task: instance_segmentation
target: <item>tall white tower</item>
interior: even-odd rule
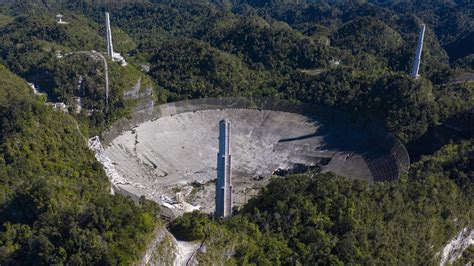
[[[114,55],[112,37],[112,35],[110,23],[110,17],[108,12],[105,13],[106,23],[106,32],[107,50],[108,57],[112,59]]]
[[[415,78],[418,78],[419,76],[419,70],[421,59],[422,50],[423,46],[424,36],[426,25],[424,24],[422,24],[419,34],[418,41],[418,43],[415,58],[412,69],[411,76]]]
[[[215,214],[216,219],[228,217],[232,214],[232,191],[233,189],[231,181],[231,165],[230,142],[231,124],[229,120],[225,119],[219,122],[219,151],[217,155],[217,171],[216,194],[215,200],[216,205]]]

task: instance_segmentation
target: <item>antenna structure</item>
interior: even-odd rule
[[[110,16],[109,12],[107,12],[105,13],[106,23],[106,33],[107,49],[107,53],[109,57],[109,58],[113,59],[114,52],[113,49],[112,35],[110,23]]]
[[[419,70],[421,59],[422,50],[423,46],[424,37],[426,26],[425,24],[422,24],[419,34],[417,48],[415,58],[412,69],[411,76],[416,79],[417,78],[419,77]]]
[[[106,11],[105,15],[106,29],[106,36],[107,54],[110,59],[116,62],[118,62],[123,66],[127,66],[127,63],[122,55],[119,53],[114,52],[113,47],[112,33],[111,28],[110,17],[110,13]]]
[[[229,120],[225,119],[219,122],[219,151],[217,155],[217,171],[216,194],[215,198],[216,204],[215,215],[214,213],[216,219],[222,218],[226,218],[232,214],[232,191],[233,189],[231,179],[231,153],[230,144],[231,124]]]

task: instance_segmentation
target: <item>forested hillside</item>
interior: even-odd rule
[[[169,228],[178,238],[191,240],[204,239],[207,247],[206,253],[199,254],[200,260],[206,264],[214,261],[241,264],[273,265],[322,264],[338,265],[351,264],[388,264],[393,265],[434,264],[437,259],[436,254],[444,244],[447,236],[455,235],[458,228],[471,225],[474,218],[473,199],[474,180],[472,170],[474,150],[472,142],[464,142],[456,145],[448,145],[434,155],[423,158],[412,166],[410,173],[399,181],[372,185],[358,181],[352,181],[332,174],[310,175],[296,175],[273,179],[271,183],[257,197],[253,199],[229,220],[217,223],[198,213],[188,214],[172,222]],[[229,253],[235,254],[232,258],[224,256]]]
[[[319,103],[376,116],[387,121],[386,126],[405,142],[416,140],[432,126],[442,123],[445,111],[437,99],[454,96],[450,94],[432,95],[445,92],[444,85],[459,74],[470,71],[470,34],[473,17],[468,11],[472,5],[447,3],[450,13],[442,14],[437,6],[422,14],[420,6],[414,5],[411,9],[396,4],[383,6],[365,2],[349,4],[331,2],[314,4],[310,1],[300,1],[298,5],[287,1],[237,1],[211,5],[203,1],[132,1],[121,1],[112,7],[104,2],[43,1],[42,3],[5,6],[5,18],[15,18],[0,29],[3,37],[0,47],[3,60],[9,68],[29,81],[37,83],[53,98],[63,100],[71,96],[85,96],[87,109],[94,110],[90,126],[101,128],[117,118],[129,114],[134,103],[128,102],[121,96],[128,89],[116,85],[112,91],[112,107],[108,114],[103,115],[103,78],[99,73],[92,80],[94,89],[83,88],[83,92],[65,88],[67,84],[74,84],[84,72],[91,78],[91,71],[85,72],[84,68],[67,70],[68,76],[58,80],[69,62],[55,58],[54,51],[104,50],[103,10],[112,12],[116,50],[129,55],[129,60],[135,64],[151,64],[150,75],[158,85],[155,99],[172,101],[177,99],[225,95],[268,96]],[[414,54],[419,27],[422,22],[428,25],[421,67],[422,80],[414,81],[408,77]],[[69,25],[57,25],[54,21],[55,12],[67,7],[71,11],[65,12]],[[460,34],[444,30],[443,25],[464,33]],[[390,88],[391,97],[377,98]],[[419,94],[415,87],[420,87],[420,97],[407,97],[410,93]],[[471,85],[464,84],[470,99],[472,91]],[[90,70],[100,71],[100,62]],[[32,5],[27,14],[19,12]],[[451,47],[466,54],[459,56]],[[457,67],[449,67],[449,60]],[[450,18],[457,18],[446,25]]]
[[[157,215],[159,211],[155,204],[145,200],[137,205],[131,200],[119,195],[113,196],[109,195],[110,185],[101,166],[87,146],[86,139],[79,130],[77,122],[70,116],[56,111],[45,105],[43,100],[34,96],[32,91],[23,80],[17,77],[0,65],[0,207],[0,263],[13,265],[50,264],[130,263],[138,260],[159,221]]]
[[[328,174],[320,175],[306,174],[276,179],[229,221],[213,222],[204,214],[188,214],[168,226],[179,239],[206,240],[207,251],[196,256],[205,264],[221,260],[236,264],[333,264],[433,264],[439,259],[434,254],[464,226],[474,226],[473,208],[474,56],[474,4],[469,1],[399,1],[231,0],[162,0],[78,1],[66,0],[20,1],[0,0],[0,264],[130,264],[138,261],[155,228],[161,224],[155,204],[144,200],[137,202],[120,195],[110,196],[107,177],[87,146],[85,139],[99,133],[119,118],[128,117],[136,110],[167,102],[185,99],[228,96],[271,97],[328,106],[379,120],[409,148],[413,164],[410,173],[397,182],[367,184]],[[115,50],[123,55],[129,64],[124,67],[107,58],[110,87],[108,107],[105,101],[105,70],[103,61],[97,54],[105,52],[104,12],[110,12]],[[415,52],[419,28],[423,22],[427,26],[419,79],[409,77]],[[45,101],[67,103],[69,114],[58,112],[45,105]],[[36,96],[26,82],[34,83],[44,95]],[[61,12],[68,24],[57,24],[54,17]],[[74,107],[79,96],[83,109],[76,113]],[[463,257],[467,262],[472,255],[472,247]]]
[[[83,112],[76,117],[93,129],[102,128],[111,122],[130,113],[136,103],[124,98],[124,93],[132,88],[140,78],[143,88],[155,89],[156,87],[147,76],[140,72],[137,66],[129,65],[125,69],[109,62],[109,77],[112,89],[109,96],[110,108],[105,110],[105,72],[103,60],[89,51],[97,50],[102,51],[106,49],[102,30],[99,25],[79,14],[69,13],[67,24],[56,24],[54,13],[33,9],[20,14],[10,23],[0,28],[0,33],[3,37],[0,41],[0,52],[2,56],[2,60],[11,70],[36,86],[42,92],[46,93],[50,101],[61,101],[71,106],[75,104],[74,97],[81,97]],[[126,53],[134,49],[136,45],[128,35],[119,29],[115,28],[114,35],[116,43],[115,50]]]

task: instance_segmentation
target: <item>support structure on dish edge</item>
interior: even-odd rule
[[[225,119],[219,122],[219,151],[217,155],[217,171],[216,194],[215,200],[216,205],[215,214],[214,214],[216,219],[225,218],[231,215],[232,211],[232,192],[233,190],[231,180],[231,155],[230,144],[231,124],[229,120]]]
[[[108,55],[110,59],[112,59],[114,54],[113,48],[112,35],[110,23],[110,16],[108,12],[105,13],[106,25],[106,33],[107,51],[107,55]]]
[[[419,70],[421,59],[422,50],[423,46],[424,37],[426,25],[424,24],[422,24],[419,34],[417,47],[415,59],[413,64],[411,76],[415,78],[415,79],[419,77]]]
[[[110,20],[110,16],[109,11],[105,13],[106,32],[106,36],[107,54],[109,58],[116,62],[118,62],[123,66],[127,66],[127,63],[122,55],[119,53],[114,52],[113,47],[112,33]]]

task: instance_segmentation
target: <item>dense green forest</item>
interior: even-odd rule
[[[151,65],[151,71],[146,75],[136,72],[135,76],[156,81],[155,92],[157,103],[186,98],[232,95],[253,96],[269,96],[294,100],[320,103],[367,115],[376,115],[387,121],[386,126],[404,142],[416,140],[431,127],[443,122],[448,111],[436,100],[457,95],[464,104],[458,112],[470,108],[468,99],[472,99],[472,84],[462,84],[467,94],[462,95],[446,93],[445,85],[462,73],[472,72],[472,37],[472,4],[445,3],[445,7],[451,12],[444,14],[438,6],[423,12],[422,4],[409,7],[401,4],[379,5],[363,1],[356,3],[299,1],[299,5],[288,1],[235,1],[212,5],[204,1],[121,1],[110,7],[107,2],[46,1],[40,2],[4,6],[4,24],[0,29],[3,37],[0,44],[1,58],[12,71],[44,89],[51,98],[71,102],[71,96],[82,96],[87,110],[92,110],[89,126],[100,129],[122,116],[130,114],[136,102],[122,99],[127,86],[113,86],[111,108],[105,114],[103,83],[99,61],[94,65],[81,55],[70,61],[54,57],[56,50],[64,53],[81,50],[104,50],[103,12],[108,9],[112,14],[116,49],[127,56],[136,68],[141,64]],[[428,25],[421,67],[422,79],[416,81],[408,77],[415,49],[419,25],[423,22]],[[54,22],[55,11],[63,11],[69,24],[60,26]],[[80,76],[86,76],[88,82],[80,90],[72,88]],[[386,88],[392,88],[390,99],[384,98]],[[82,60],[90,68],[78,67]],[[416,97],[406,97],[415,90]]]
[[[105,81],[104,64],[100,58],[91,53],[84,51],[99,50],[105,50],[105,45],[99,25],[80,15],[71,14],[68,18],[68,24],[58,25],[55,21],[54,13],[48,13],[33,9],[19,15],[10,23],[0,29],[2,37],[0,51],[4,63],[14,72],[37,86],[41,92],[46,92],[50,101],[61,101],[71,106],[74,104],[74,97],[81,97],[84,112],[77,117],[95,132],[116,119],[130,113],[135,102],[131,100],[124,99],[124,92],[131,89],[140,79],[143,88],[147,87],[155,89],[156,87],[148,76],[140,72],[137,66],[131,65],[123,68],[109,61],[109,77],[112,89],[109,96],[109,108],[105,111]],[[136,45],[121,29],[114,29],[114,35],[116,43],[115,50],[126,53],[134,49]]]
[[[104,263],[108,264],[129,263],[138,260],[145,247],[147,241],[159,222],[157,215],[159,211],[155,204],[144,200],[136,205],[132,200],[119,195],[109,196],[110,186],[101,165],[95,160],[92,152],[88,149],[86,140],[79,130],[77,122],[70,116],[56,111],[45,105],[42,99],[34,96],[31,89],[20,79],[0,65],[0,155],[0,261],[4,264],[59,264],[70,263],[77,264]]]
[[[310,173],[276,179],[229,221],[213,222],[205,214],[193,213],[172,222],[169,227],[178,239],[206,240],[207,252],[198,255],[201,262],[222,261],[239,264],[338,264],[430,264],[436,261],[436,252],[465,225],[474,226],[473,207],[474,53],[474,4],[469,1],[392,1],[240,0],[164,0],[78,1],[66,0],[20,1],[0,0],[0,264],[131,264],[140,258],[155,228],[162,225],[155,204],[142,199],[139,203],[120,195],[108,195],[109,185],[105,173],[87,148],[86,137],[98,134],[117,119],[128,116],[151,100],[155,104],[184,99],[228,96],[271,97],[319,104],[378,119],[408,147],[414,163],[410,173],[398,181],[371,185],[328,174],[314,176]],[[103,61],[89,51],[105,52],[104,11],[111,12],[114,47],[129,63],[125,68],[107,58],[110,82],[109,107],[105,107],[105,75]],[[423,22],[427,25],[419,79],[409,77],[420,27]],[[67,103],[69,114],[53,111],[44,101]],[[45,96],[35,96],[25,82],[34,83]],[[73,112],[76,97],[81,97],[82,112]],[[57,24],[54,17],[61,12],[68,24]],[[138,86],[139,98],[126,96]],[[463,261],[470,261],[472,248],[463,255]]]
[[[355,264],[370,265],[377,264],[404,265],[435,264],[436,254],[444,244],[446,240],[444,236],[456,234],[457,228],[472,224],[474,217],[473,203],[474,179],[472,167],[474,156],[474,147],[472,142],[448,145],[434,155],[425,157],[413,165],[408,175],[395,182],[370,185],[360,181],[352,181],[332,174],[310,175],[295,175],[273,179],[258,197],[254,198],[228,221],[212,222],[208,216],[197,213],[187,214],[171,223],[169,228],[179,239],[196,240],[204,239],[207,247],[206,253],[199,254],[201,261],[208,264],[213,261],[226,262],[238,265],[248,264],[265,265],[304,265],[317,264],[334,265]],[[224,256],[230,249],[235,252],[232,258]]]

